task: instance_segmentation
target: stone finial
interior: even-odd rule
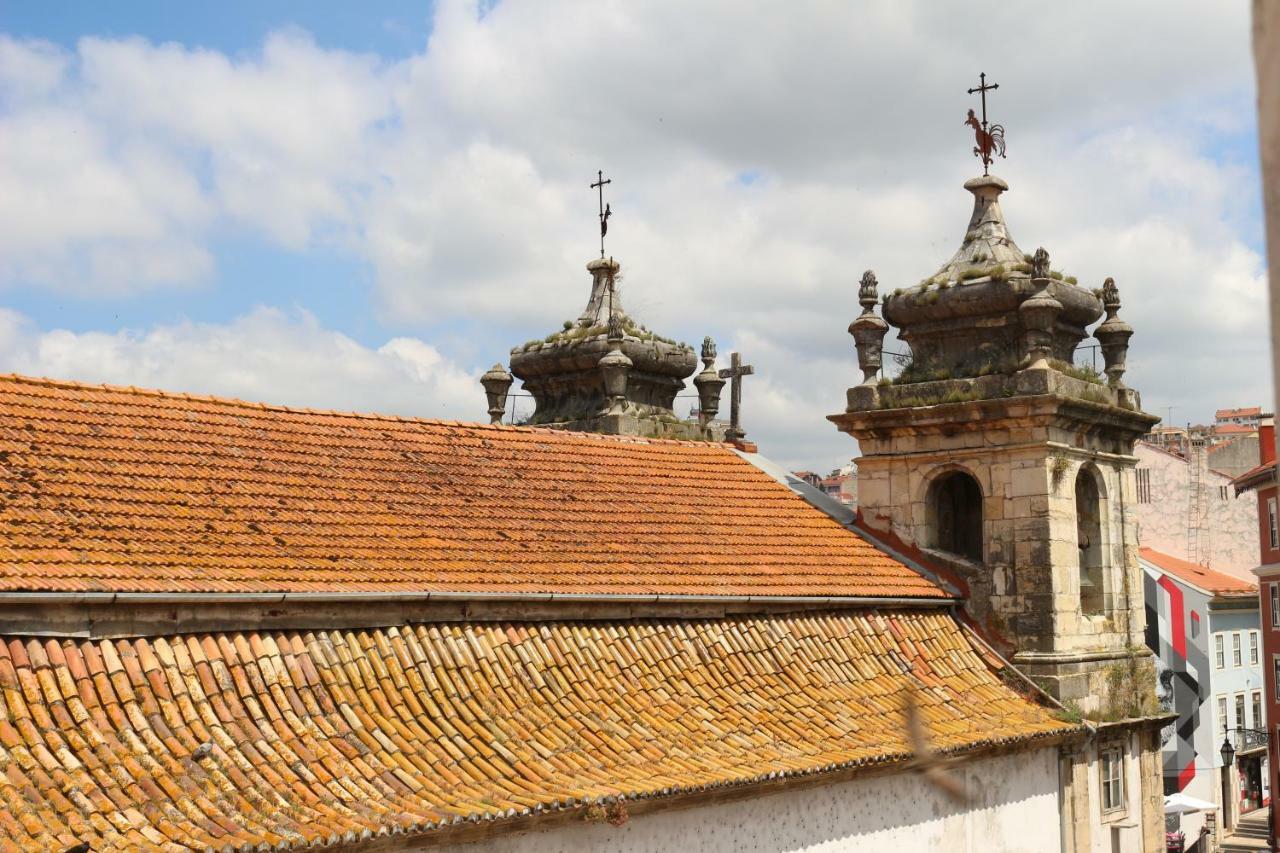
[[[1032,260],[1032,279],[1047,279],[1050,275],[1050,259],[1048,253],[1042,246],[1035,251]]]
[[[694,377],[693,382],[699,394],[699,421],[704,427],[717,416],[721,392],[726,381],[720,378],[714,366],[717,353],[716,346],[712,338],[708,336],[704,338],[701,350],[701,359],[703,363],[703,370]]]
[[[598,366],[602,374],[607,405],[607,413],[620,415],[625,407],[626,394],[629,374],[634,362],[621,349],[622,339],[620,322],[617,326],[618,336],[613,336],[613,321],[611,317],[609,341],[612,349],[598,361]]]
[[[1119,291],[1113,278],[1108,277],[1104,282],[1102,293],[1103,306],[1107,317],[1095,330],[1094,337],[1098,340],[1104,357],[1105,369],[1110,385],[1119,388],[1124,388],[1122,377],[1126,370],[1128,343],[1133,333],[1132,327],[1117,316],[1121,306]]]
[[[1023,345],[1024,354],[1029,360],[1029,368],[1043,369],[1048,367],[1048,359],[1052,357],[1055,323],[1063,308],[1063,304],[1049,294],[1049,278],[1038,274],[1039,269],[1048,270],[1048,255],[1042,248],[1037,250],[1034,264],[1036,271],[1033,280],[1040,286],[1035,294],[1021,303],[1019,307],[1019,314],[1024,328]]]
[[[877,287],[878,283],[875,275],[872,270],[866,270],[860,280],[859,295],[859,302],[863,307],[864,314],[872,311],[876,305],[877,299]]]
[[[701,358],[705,370],[712,367],[717,356],[717,349],[714,340],[709,336],[705,336],[701,349]]]
[[[494,366],[481,377],[480,381],[485,390],[488,402],[488,411],[491,423],[496,424],[500,423],[505,411],[509,390],[513,382],[513,376],[499,363]]]
[[[616,344],[621,342],[624,336],[624,328],[621,316],[616,313],[612,313],[609,317],[607,325],[607,340],[612,344]]]
[[[859,289],[859,302],[863,307],[863,313],[850,324],[848,331],[854,337],[858,356],[859,365],[864,374],[862,385],[872,385],[881,368],[883,340],[888,330],[888,323],[874,313],[877,302],[877,281],[873,271],[867,270],[862,277]]]

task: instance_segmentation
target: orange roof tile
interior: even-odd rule
[[[391,834],[432,832],[447,824],[492,816],[518,830],[521,817],[605,798],[640,799],[866,765],[901,763],[909,757],[901,698],[911,684],[934,749],[952,753],[1076,731],[1007,686],[949,613],[890,610],[716,619],[517,623],[443,623],[358,631],[240,633],[125,640],[10,638],[0,644],[0,848],[58,850],[86,842],[96,851],[173,846],[224,849],[283,849]]]
[[[627,439],[555,431],[291,409],[210,398],[10,377],[0,380],[0,591],[265,592],[406,591],[883,596],[946,597],[938,586],[854,534],[721,444]]]
[[[1222,409],[1215,411],[1215,419],[1223,419],[1233,417],[1256,417],[1260,416],[1262,411],[1260,407],[1246,407],[1244,408]]]
[[[1216,595],[1231,596],[1256,596],[1258,591],[1257,584],[1186,561],[1147,547],[1140,547],[1139,554],[1142,559],[1184,581],[1205,591]]]

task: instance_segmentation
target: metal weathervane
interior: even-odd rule
[[[998,124],[988,124],[986,106],[986,92],[998,89],[999,84],[985,84],[985,73],[980,73],[980,86],[966,90],[969,94],[981,93],[981,104],[982,116],[980,121],[971,107],[964,123],[975,130],[975,146],[973,150],[974,155],[980,157],[984,165],[984,176],[989,175],[989,167],[995,155],[1005,158],[1004,126]]]
[[[590,185],[591,188],[597,188],[599,192],[599,212],[601,251],[601,258],[605,257],[604,239],[608,228],[608,220],[611,215],[611,211],[610,206],[605,203],[603,199],[603,187],[611,183],[611,179],[604,179],[602,170],[598,170],[598,180]]]

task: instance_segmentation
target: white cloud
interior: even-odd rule
[[[42,330],[16,312],[0,309],[0,357],[7,370],[29,375],[186,391],[289,405],[471,420],[483,418],[484,400],[476,372],[463,369],[427,343],[413,338],[394,338],[374,350],[341,333],[322,327],[312,315],[300,310],[290,313],[262,306],[226,325],[186,322],[140,330],[77,333],[65,330]]]
[[[212,241],[224,232],[251,231],[293,251],[333,242],[369,263],[381,315],[397,329],[465,320],[498,332],[467,346],[491,364],[509,345],[554,329],[585,301],[596,226],[590,178],[602,167],[614,178],[609,250],[625,264],[627,307],[655,329],[696,342],[708,331],[741,348],[758,369],[746,391],[748,428],[779,459],[812,468],[854,453],[855,446],[820,417],[839,408],[856,372],[846,325],[856,313],[856,281],[871,266],[888,289],[917,283],[953,252],[967,222],[969,199],[959,185],[976,170],[962,119],[977,70],[1001,82],[990,108],[1008,127],[1010,158],[996,169],[1014,186],[1004,201],[1014,235],[1026,251],[1045,244],[1058,264],[1093,286],[1115,275],[1135,329],[1131,378],[1153,408],[1176,404],[1178,417],[1203,418],[1220,405],[1270,403],[1260,364],[1264,349],[1262,260],[1238,227],[1253,216],[1257,175],[1223,158],[1216,140],[1248,128],[1251,80],[1246,4],[1206,12],[1200,3],[1085,2],[1052,5],[1017,0],[975,16],[970,3],[887,0],[839,8],[826,4],[597,4],[588,16],[575,4],[507,0],[479,16],[475,3],[447,0],[438,6],[427,50],[398,64],[320,47],[301,31],[272,33],[259,52],[240,56],[132,39],[85,38],[72,53],[38,43],[0,40],[0,187],[0,281],[106,294],[197,283],[213,277]],[[260,396],[279,397],[290,387],[263,384]]]

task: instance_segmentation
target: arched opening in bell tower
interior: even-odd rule
[[[929,503],[933,544],[937,548],[977,562],[983,562],[983,498],[980,486],[972,476],[962,471],[953,471],[943,475],[931,485]]]
[[[1077,544],[1079,560],[1080,606],[1083,615],[1097,615],[1106,611],[1106,583],[1103,553],[1101,514],[1101,501],[1096,475],[1087,465],[1078,472],[1075,484],[1075,497]]]

